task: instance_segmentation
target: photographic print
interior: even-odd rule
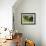
[[[30,25],[36,24],[36,14],[34,13],[21,13],[21,24],[26,24],[24,25],[28,24],[32,24]]]

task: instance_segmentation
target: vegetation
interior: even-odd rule
[[[24,20],[25,21],[29,22],[33,22],[33,16],[23,16]]]

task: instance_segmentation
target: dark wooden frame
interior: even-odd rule
[[[36,13],[25,13],[21,13],[21,24],[24,25],[35,25],[36,23]],[[25,14],[26,16],[26,14],[34,16],[33,20],[34,18],[34,23],[29,23],[31,24],[27,23],[29,24],[25,23],[23,23],[22,18],[22,16]]]

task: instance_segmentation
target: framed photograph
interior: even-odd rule
[[[36,24],[36,13],[21,13],[21,24],[27,25],[31,24],[32,25]]]

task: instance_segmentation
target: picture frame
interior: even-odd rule
[[[21,13],[21,24],[26,25],[32,25],[36,24],[36,13]]]

